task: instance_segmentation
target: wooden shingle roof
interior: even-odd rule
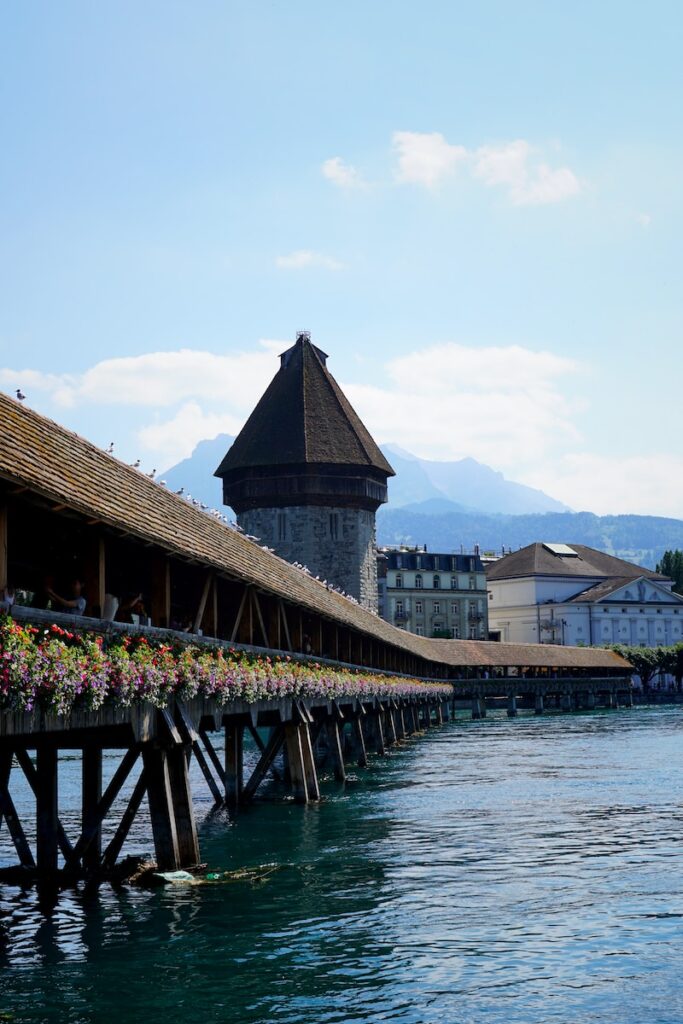
[[[246,582],[344,626],[438,664],[461,666],[492,665],[552,665],[559,667],[626,669],[628,664],[608,650],[429,639],[402,631],[334,591],[204,512],[71,431],[0,393],[0,478],[8,482],[142,540],[153,543],[178,556],[187,557]]]
[[[393,470],[326,367],[326,357],[304,336],[300,336],[294,346],[282,355],[280,368],[216,471],[218,477],[232,470],[255,467],[322,464],[373,468],[388,476],[394,476]]]

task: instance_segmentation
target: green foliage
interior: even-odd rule
[[[613,645],[612,649],[626,659],[633,667],[635,672],[640,676],[643,685],[646,689],[655,675],[661,671],[674,676],[679,692],[683,684],[683,642],[672,646],[652,648]]]
[[[683,592],[683,551],[679,549],[666,550],[661,560],[656,564],[656,571],[674,580],[674,590],[679,593]]]

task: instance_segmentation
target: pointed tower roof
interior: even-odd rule
[[[353,409],[326,366],[327,355],[311,343],[308,333],[300,332],[293,347],[282,353],[280,368],[216,471],[216,476],[223,476],[236,470],[265,467],[328,465],[366,467],[387,476],[394,476],[394,471]]]

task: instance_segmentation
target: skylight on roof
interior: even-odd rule
[[[568,545],[560,543],[545,543],[544,541],[543,546],[545,548],[553,554],[562,557],[579,557],[578,553]]]

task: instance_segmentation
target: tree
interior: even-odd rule
[[[661,560],[656,566],[656,571],[669,578],[674,581],[674,590],[677,592],[683,592],[683,552],[679,548],[674,550],[666,550]]]
[[[663,671],[674,676],[677,692],[683,692],[683,643],[679,643],[674,646],[659,648],[658,652],[660,656],[660,666]]]
[[[630,663],[640,678],[644,689],[648,689],[652,679],[661,668],[661,662],[660,649],[656,649],[641,647],[633,647],[621,645],[614,645],[613,649]]]

